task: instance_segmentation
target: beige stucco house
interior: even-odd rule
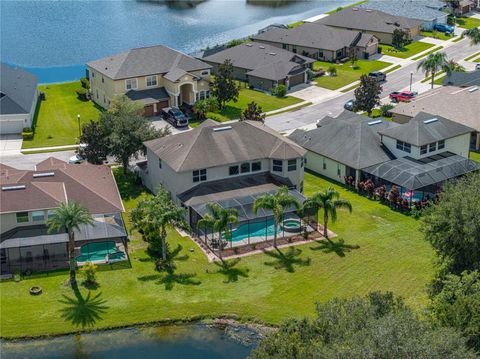
[[[211,66],[202,61],[165,46],[158,45],[149,47],[138,48],[90,62],[87,65],[90,83],[90,89],[92,100],[104,108],[108,107],[115,96],[124,94],[133,100],[143,102],[145,106],[145,116],[151,116],[159,114],[162,108],[170,106],[179,106],[185,104],[193,105],[196,100],[208,97],[210,93],[209,80]]]

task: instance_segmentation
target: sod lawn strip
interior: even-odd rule
[[[466,29],[471,29],[476,27],[480,27],[480,19],[475,18],[471,17],[466,17],[464,18],[456,18],[456,22],[459,27]]]
[[[419,41],[413,42],[400,49],[397,49],[390,45],[381,44],[382,52],[384,55],[396,57],[405,59],[413,56],[430,48],[434,46],[434,44],[427,43]]]
[[[435,31],[437,32],[427,31],[421,31],[421,35],[426,37],[430,37],[435,39],[444,40],[449,40],[453,38],[455,36],[449,35],[446,34],[446,33]]]
[[[480,56],[480,52],[476,52],[478,53],[475,53],[472,55],[464,59],[464,61],[469,61],[477,57],[478,56]],[[475,61],[477,60],[472,60]]]
[[[174,269],[171,274],[156,271],[154,261],[146,254],[146,246],[136,231],[131,231],[130,213],[137,203],[150,195],[135,183],[135,176],[124,177],[120,167],[114,170],[126,210],[124,217],[127,230],[130,235],[129,250],[131,268],[125,262],[102,266],[96,277],[100,287],[89,291],[80,284],[84,280],[79,276],[79,291],[76,296],[68,284],[68,271],[60,271],[26,277],[17,283],[13,280],[0,282],[2,301],[0,309],[0,335],[5,338],[77,332],[83,328],[73,322],[87,321],[85,329],[90,330],[152,322],[186,320],[224,316],[236,316],[240,319],[260,321],[277,325],[286,318],[315,315],[315,301],[324,302],[336,297],[362,296],[371,291],[390,291],[405,298],[406,303],[420,312],[428,305],[427,287],[434,274],[434,252],[420,232],[420,222],[411,217],[392,210],[387,206],[356,194],[331,181],[309,173],[305,173],[305,196],[330,187],[339,191],[341,198],[351,200],[353,213],[338,210],[337,222],[328,227],[339,235],[330,243],[315,241],[268,255],[263,253],[244,257],[227,275],[220,273],[218,264],[208,262],[204,254],[189,238],[180,236],[176,231],[169,230],[167,239],[170,250],[180,250],[173,261]],[[29,295],[29,288],[33,286],[41,286],[44,292],[38,296]]]
[[[470,151],[470,159],[474,160],[478,162],[480,162],[480,152],[478,152]]]
[[[342,10],[350,7],[354,7],[367,2],[369,0],[361,0],[363,1],[359,1],[346,6],[336,8],[336,9],[330,11],[325,13],[326,14],[333,14]]]
[[[318,86],[332,90],[335,90],[345,86],[359,79],[361,75],[380,70],[391,65],[391,63],[377,60],[358,60],[356,63],[356,68],[352,68],[352,64],[349,62],[342,64],[333,64],[329,62],[317,61],[314,64],[314,70],[322,69],[326,72],[333,65],[337,71],[337,76],[331,76],[325,75],[317,78],[315,81]]]
[[[412,58],[412,60],[416,61],[429,55],[430,54],[440,50],[443,49],[443,46],[438,46],[425,53],[424,53],[419,56]]]

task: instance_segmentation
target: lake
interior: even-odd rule
[[[244,345],[234,340],[221,329],[199,324],[200,325],[168,326],[123,329],[98,332],[94,333],[15,342],[2,342],[2,359],[58,359],[63,358],[114,359],[140,358],[142,359],[165,358],[214,359],[245,359],[252,350],[253,345]],[[249,338],[255,333],[248,331],[244,331],[245,336]],[[231,328],[230,330],[240,330]]]
[[[155,2],[131,1],[61,1],[18,1],[0,0],[0,26],[1,38],[0,47],[1,61],[21,66],[33,72],[38,76],[41,83],[59,82],[77,79],[84,75],[84,64],[88,61],[120,52],[131,48],[159,44],[163,44],[188,53],[234,39],[247,36],[272,23],[290,23],[320,14],[352,2],[348,0],[287,1],[283,0],[260,1],[250,0],[206,0],[190,7]]]

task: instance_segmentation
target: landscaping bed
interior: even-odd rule
[[[434,46],[434,44],[427,43],[419,41],[413,42],[400,49],[395,49],[392,45],[381,44],[382,52],[385,55],[401,58],[405,59],[415,55],[428,49]]]

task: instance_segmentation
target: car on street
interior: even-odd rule
[[[476,70],[480,70],[480,63],[478,64],[476,64],[475,69]]]
[[[454,27],[446,24],[435,24],[433,27],[434,30],[441,32],[453,34],[454,32]]]
[[[348,110],[349,111],[353,111],[355,100],[353,99],[351,99],[344,104],[344,109]]]
[[[395,91],[389,94],[389,98],[394,102],[407,102],[415,98],[417,94],[416,92],[410,91]]]
[[[70,157],[69,160],[69,164],[80,164],[84,162],[86,160],[83,157],[78,154],[74,154],[76,155]]]
[[[175,127],[183,127],[188,126],[189,122],[188,118],[185,115],[179,108],[175,107],[168,107],[163,109],[162,110],[162,118],[166,121],[173,125]]]
[[[381,82],[386,81],[386,74],[380,71],[373,71],[375,72],[370,72],[367,76],[376,80],[376,82]]]

